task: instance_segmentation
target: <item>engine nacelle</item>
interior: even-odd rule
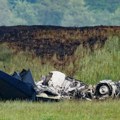
[[[110,97],[114,98],[117,94],[118,92],[117,93],[118,89],[118,88],[116,84],[116,83],[111,80],[103,80],[101,81],[96,85],[95,90],[95,95],[97,99],[103,99],[109,97]]]

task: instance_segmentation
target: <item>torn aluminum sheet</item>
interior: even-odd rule
[[[36,85],[38,89],[37,92],[38,90],[39,97],[43,97],[43,93],[45,93],[48,97],[53,96],[59,96],[60,99],[68,99],[72,98],[79,99],[92,99],[93,93],[92,94],[92,89],[89,89],[89,86],[86,84],[80,81],[65,75],[65,74],[58,71],[52,71],[50,72],[49,73],[49,74],[43,77],[42,76],[42,80],[36,83]]]
[[[52,71],[47,74],[47,75],[42,77],[41,81],[35,83],[31,73],[30,70],[24,70],[21,72],[14,72],[14,74],[10,75],[7,74],[7,73],[0,71],[0,99],[8,100],[21,99],[37,100],[41,100],[45,101],[47,100],[58,101],[62,99],[86,99],[84,100],[100,99],[98,100],[109,98],[109,97],[114,98],[119,98],[120,96],[120,81],[116,82],[115,82],[111,80],[103,80],[94,86],[85,84],[85,83],[81,81],[68,76],[58,71]]]
[[[65,75],[65,74],[58,71],[51,71],[53,72],[48,72],[50,73],[46,76],[44,76],[42,80],[36,83],[36,86],[39,88],[38,91],[39,96],[48,98],[46,97],[54,96],[60,99],[87,99],[85,100],[100,99],[98,100],[105,99],[110,97],[112,98],[116,98],[120,97],[120,81],[116,82],[114,82],[111,80],[103,80],[99,82],[99,83],[94,86],[85,84],[84,82],[80,81]],[[46,96],[40,96],[44,94]]]

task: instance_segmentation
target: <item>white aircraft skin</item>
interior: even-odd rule
[[[65,79],[66,75],[64,73],[57,71],[50,71],[52,72],[49,72],[53,74],[49,82],[49,85],[52,86],[52,84],[55,88],[58,87],[62,87],[62,85]]]
[[[77,83],[78,84],[72,87],[72,86],[75,81],[75,79],[72,80],[74,81],[70,81],[66,79],[66,75],[64,73],[57,71],[52,71],[50,72],[49,72],[47,76],[44,76],[41,81],[37,82],[36,84],[40,91],[42,90],[45,91],[43,90],[48,90],[50,92],[51,90],[51,92],[56,94],[58,96],[52,96],[52,97],[46,94],[46,96],[45,97],[45,93],[41,93],[38,95],[36,96],[38,97],[52,99],[58,99],[65,98],[70,99],[72,96],[68,93],[72,93],[72,91],[76,91],[77,90],[81,96],[79,96],[83,99],[89,100],[96,99],[105,99],[109,97],[113,97],[112,98],[119,96],[118,97],[120,96],[120,92],[119,89],[117,88],[119,88],[117,84],[119,84],[120,86],[120,82],[117,83],[112,81],[113,80],[104,80],[100,81],[97,85],[93,87],[93,86],[89,88],[90,87],[86,88],[86,85],[82,85],[78,80],[78,82],[76,81]],[[47,77],[48,76],[49,80],[48,78],[48,83],[47,85],[41,84],[45,81]],[[112,88],[112,91],[110,91],[109,86]],[[91,94],[91,97],[86,95],[89,94],[87,93]],[[108,93],[112,92],[111,93],[111,94]],[[65,93],[67,94],[62,94]],[[118,90],[119,92],[117,92]]]

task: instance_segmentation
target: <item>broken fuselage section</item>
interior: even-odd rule
[[[61,72],[57,71],[52,71],[47,74],[47,75],[42,77],[40,81],[36,82],[34,81],[30,70],[24,70],[21,72],[15,72],[11,75],[9,75],[2,71],[0,71],[0,99],[5,100],[16,100],[14,99],[28,100],[37,101],[35,100],[52,101],[58,101],[66,99],[83,99],[87,100],[98,99],[105,99],[110,97],[113,98],[118,98],[120,95],[120,82],[114,82],[111,80],[103,80],[94,86],[90,85],[88,85],[82,81],[78,80],[68,76]]]
[[[89,86],[81,81],[75,79],[65,75],[65,74],[58,71],[52,71],[46,76],[44,76],[42,80],[36,83],[38,90],[39,97],[48,97],[52,95],[58,98],[59,99],[91,99],[92,97],[92,89],[89,88]],[[46,96],[43,96],[43,92],[44,94]]]

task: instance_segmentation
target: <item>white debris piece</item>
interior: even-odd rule
[[[55,88],[59,88],[57,87],[61,88],[66,76],[64,73],[57,71],[53,71],[49,72],[52,73],[52,76],[49,82],[50,87],[51,85],[55,87]]]
[[[104,99],[111,97],[113,98],[120,97],[120,81],[116,82],[115,82],[111,80],[103,80],[99,82],[99,83],[94,86],[85,84],[85,83],[79,80],[77,80],[71,77],[67,76],[63,73],[58,71],[52,71],[47,74],[49,75],[44,76],[42,80],[37,83],[36,84],[38,93],[37,96],[46,98],[51,99],[57,98],[62,99],[84,99],[88,100],[97,99],[101,100]],[[41,95],[45,94],[45,97]]]
[[[96,86],[95,93],[96,97],[101,99],[102,98],[112,97],[113,99],[117,94],[117,92],[118,88],[116,83],[111,80],[103,80],[99,82]]]
[[[37,88],[38,87],[37,91],[38,89],[39,93],[40,94],[44,93],[48,95],[48,99],[51,95],[56,96],[61,96],[61,99],[72,98],[80,98],[84,97],[85,98],[87,92],[86,87],[88,87],[87,85],[80,81],[65,75],[64,73],[57,71],[52,71],[48,73],[49,74],[45,76],[43,81],[43,78],[40,82],[36,83]],[[39,94],[38,96],[40,96]],[[83,92],[84,91],[86,92]]]

